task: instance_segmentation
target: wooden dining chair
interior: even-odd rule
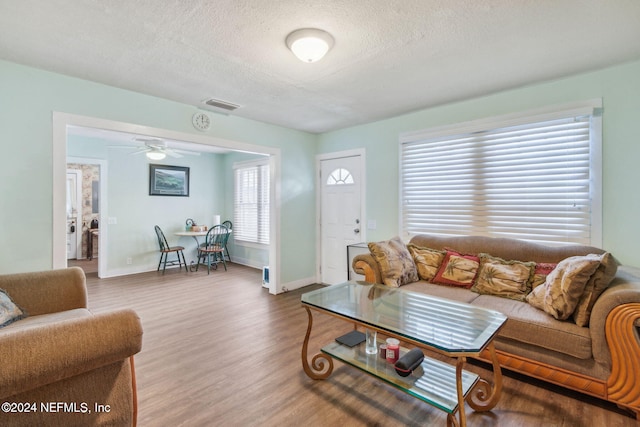
[[[158,266],[157,271],[159,271],[161,265],[163,265],[163,274],[164,274],[167,264],[172,265],[178,263],[181,270],[183,262],[187,272],[188,270],[186,260],[183,252],[185,247],[179,246],[169,246],[169,245],[164,234],[159,226],[155,225],[155,230],[157,237],[159,246],[160,254],[160,260]],[[176,253],[178,259],[174,260],[168,260],[169,253]]]
[[[222,222],[222,225],[225,225],[231,231],[233,226],[231,221],[230,220],[226,220]],[[228,248],[228,246],[226,242],[224,247],[226,256],[229,262],[230,260],[231,262]],[[228,243],[228,239],[227,237],[227,241]]]
[[[224,252],[229,235],[229,229],[224,225],[216,225],[207,232],[205,239],[205,243],[198,248],[198,262],[195,270],[198,271],[199,265],[206,260],[208,275],[210,272],[211,268],[217,269],[217,265],[222,262],[226,272],[227,268]]]

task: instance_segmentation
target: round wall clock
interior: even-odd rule
[[[211,125],[211,121],[209,117],[206,113],[202,112],[198,112],[193,115],[192,120],[193,125],[196,129],[201,131],[205,131],[209,129]]]

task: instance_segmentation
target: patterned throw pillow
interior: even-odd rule
[[[537,263],[535,267],[534,275],[531,286],[533,290],[540,285],[544,284],[547,276],[556,268],[557,264],[555,263]]]
[[[559,320],[565,320],[572,315],[583,293],[587,283],[600,264],[601,255],[590,254],[586,256],[578,256],[570,257],[560,262],[554,270],[548,275],[544,285],[538,286],[527,296],[526,300],[531,305],[546,312]]]
[[[533,278],[536,262],[524,262],[513,260],[509,261],[483,253],[479,254],[480,261],[480,265],[475,283],[471,290],[478,293],[491,295],[523,301],[531,290],[531,281]]]
[[[464,255],[451,250],[447,250],[444,259],[433,280],[433,283],[457,286],[469,288],[472,286],[479,267],[479,257],[472,255]]]
[[[609,252],[602,254],[600,264],[595,272],[591,277],[587,283],[584,291],[573,314],[574,321],[579,326],[588,326],[592,309],[597,299],[608,286],[616,275],[618,265],[613,256]]]
[[[8,325],[27,316],[27,314],[19,307],[15,304],[8,294],[4,290],[0,289],[0,328]]]
[[[419,278],[423,280],[430,281],[434,278],[445,256],[446,251],[420,247],[410,243],[407,247],[416,265]]]
[[[369,250],[378,263],[384,284],[391,287],[399,287],[406,284],[418,281],[418,276],[415,264],[404,242],[399,237],[395,237],[389,241],[375,242],[368,243]]]

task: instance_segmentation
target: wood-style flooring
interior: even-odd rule
[[[301,347],[307,325],[306,311],[300,305],[300,294],[319,287],[316,285],[274,296],[261,286],[261,271],[231,263],[228,270],[189,272],[168,269],[164,276],[155,272],[99,280],[94,272],[88,274],[89,306],[95,312],[119,308],[134,308],[140,317],[144,328],[143,350],[135,357],[139,405],[138,426],[166,426],[446,426],[446,418],[444,413],[337,361],[332,375],[326,380],[314,381],[305,375],[301,366]],[[568,427],[576,426],[640,427],[639,423],[614,405],[514,374],[505,373],[503,394],[496,408],[488,413],[476,413],[466,407],[469,426],[525,426]],[[312,336],[313,355],[323,345],[351,329],[349,325],[331,316],[315,315]],[[487,376],[491,374],[486,365],[472,362],[467,369]]]

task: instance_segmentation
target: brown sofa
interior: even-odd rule
[[[595,302],[588,326],[582,327],[570,320],[561,321],[525,302],[473,292],[466,288],[440,285],[421,280],[401,286],[402,288],[448,298],[499,311],[508,316],[508,320],[496,340],[496,348],[502,367],[613,402],[634,412],[640,421],[640,272],[633,268],[618,266],[615,278]],[[505,260],[534,261],[538,263],[557,263],[570,256],[605,253],[602,249],[586,246],[549,247],[514,239],[480,237],[476,236],[458,237],[440,237],[428,235],[417,235],[410,242],[417,246],[441,250],[450,249],[467,254],[487,253]],[[379,262],[370,254],[357,255],[353,260],[354,272],[365,275],[366,282],[383,283]],[[488,354],[483,354],[483,360],[489,361]]]
[[[137,404],[133,355],[141,351],[142,331],[140,320],[133,310],[121,310],[94,314],[87,309],[87,293],[84,273],[79,267],[51,271],[5,275],[0,276],[0,286],[28,316],[0,329],[0,402],[4,403],[0,417],[0,425],[23,426],[130,426],[136,424]]]

